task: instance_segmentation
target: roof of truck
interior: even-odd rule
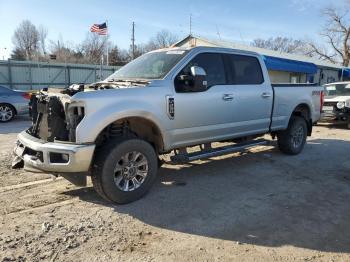
[[[204,50],[208,50],[215,51],[213,50],[219,51],[238,52],[238,53],[255,55],[260,56],[261,56],[259,53],[252,51],[242,49],[226,47],[206,46],[197,46],[185,47],[181,47],[171,46],[171,47],[159,49],[150,52],[174,51],[176,50],[183,51],[195,50],[196,49],[206,51]]]
[[[212,46],[221,47],[232,48],[232,49],[248,51],[266,56],[268,56],[280,58],[287,59],[315,64],[322,67],[340,69],[345,67],[339,64],[335,64],[319,59],[312,57],[305,56],[296,54],[287,53],[271,50],[263,48],[256,47],[249,45],[235,42],[227,41],[220,39],[211,39],[200,36],[189,35],[183,39],[174,44],[173,46],[179,46],[191,39],[197,39],[202,41]]]

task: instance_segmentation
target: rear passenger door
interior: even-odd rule
[[[234,130],[235,135],[244,134],[256,134],[263,133],[269,130],[271,111],[272,110],[273,98],[272,88],[268,81],[265,81],[260,63],[257,57],[248,55],[225,54],[225,61],[228,68],[228,81],[233,98],[234,104],[231,113],[234,115],[232,121],[235,127]]]

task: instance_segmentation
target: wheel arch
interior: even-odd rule
[[[108,140],[113,138],[125,136],[126,137],[135,136],[142,139],[147,141],[155,148],[157,152],[163,152],[165,146],[164,137],[160,127],[156,123],[150,119],[144,117],[138,116],[129,116],[117,119],[110,122],[100,131],[95,140],[96,145],[100,146]]]
[[[296,106],[292,112],[291,116],[299,116],[304,118],[307,124],[308,132],[308,136],[310,136],[312,132],[312,122],[311,111],[310,106],[306,103],[300,103],[300,104]],[[291,120],[291,117],[290,118]]]
[[[0,105],[4,104],[2,105],[7,105],[10,106],[14,111],[16,116],[18,113],[16,107],[9,103],[5,102],[0,102]]]

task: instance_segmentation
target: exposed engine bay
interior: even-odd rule
[[[68,106],[70,102],[70,95],[59,93],[51,93],[43,91],[32,97],[30,103],[32,122],[32,127],[28,130],[31,135],[49,142],[52,142],[56,140],[75,142],[75,128],[84,116],[84,108],[76,108],[72,114],[67,115]]]
[[[28,132],[33,136],[49,142],[60,141],[64,141],[75,142],[76,139],[75,134],[76,128],[85,115],[85,109],[83,105],[76,104],[72,103],[71,99],[76,93],[111,89],[128,88],[132,86],[135,87],[139,86],[143,87],[149,83],[145,81],[135,81],[117,80],[119,81],[101,82],[90,85],[75,84],[65,89],[46,88],[31,97],[30,104],[30,109],[32,121],[32,125],[29,129]]]

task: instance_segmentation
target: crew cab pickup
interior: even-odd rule
[[[173,162],[188,162],[238,151],[270,142],[261,138],[264,134],[271,134],[272,138],[277,140],[279,149],[284,153],[293,155],[301,152],[306,142],[306,138],[312,134],[312,125],[319,120],[323,101],[323,88],[309,84],[271,84],[268,73],[262,57],[256,53],[230,49],[207,47],[194,47],[192,48],[172,48],[153,51],[138,58],[126,65],[103,81],[89,85],[74,85],[60,92],[45,89],[31,98],[33,125],[18,135],[18,140],[14,150],[16,156],[12,166],[38,170],[62,176],[77,184],[85,184],[87,174],[91,177],[94,188],[105,199],[122,204],[139,199],[149,190],[155,180],[160,162],[159,155],[170,153]],[[195,146],[201,150],[187,152],[188,148]],[[218,146],[212,142],[231,142]]]

